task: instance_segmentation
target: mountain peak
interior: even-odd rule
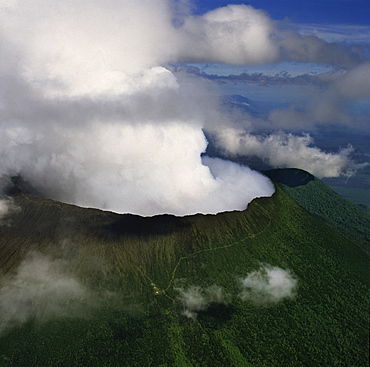
[[[305,185],[309,182],[314,180],[315,178],[313,175],[306,171],[300,169],[294,168],[278,168],[280,169],[275,169],[263,171],[261,172],[268,177],[273,181],[279,184],[283,184],[290,187],[295,187]]]

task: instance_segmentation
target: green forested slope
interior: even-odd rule
[[[265,174],[277,183],[283,191],[310,212],[316,215],[343,234],[346,238],[355,243],[370,253],[370,214],[356,205],[348,201],[318,179],[304,171],[296,169],[276,169],[269,171],[265,171]]]
[[[11,226],[0,226],[0,261],[1,266],[0,317],[3,327],[0,336],[0,365],[5,366],[368,366],[369,258],[364,252],[315,216],[309,214],[278,188],[273,197],[254,200],[246,211],[184,217],[161,216],[150,218],[116,214],[66,205],[19,194],[14,202],[23,209],[12,216]],[[294,297],[283,298],[278,302],[256,302],[240,298],[240,279],[259,269],[262,265],[287,270],[297,282]],[[192,286],[201,291],[212,289],[222,290],[223,298],[212,297],[204,309],[195,309],[193,319],[185,316],[186,306],[180,292]],[[6,315],[11,308],[19,313],[19,317]],[[35,277],[44,267],[48,270]],[[64,289],[69,290],[63,296],[59,293]],[[71,310],[70,314],[62,313],[64,309]],[[32,289],[31,296],[24,296]]]

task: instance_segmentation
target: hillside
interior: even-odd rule
[[[309,173],[302,170],[286,168],[264,171],[264,174],[271,178],[281,189],[303,207],[336,229],[348,239],[370,253],[370,214],[356,205],[348,201],[318,179]]]
[[[165,215],[149,218],[85,209],[19,193],[13,196],[14,212],[0,228],[0,366],[7,366],[320,366],[367,366],[369,354],[368,296],[369,292],[369,257],[360,249],[318,218],[308,213],[278,187],[274,197],[255,199],[245,211],[183,217]]]

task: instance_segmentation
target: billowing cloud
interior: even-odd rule
[[[275,304],[284,299],[289,299],[294,298],[297,287],[297,279],[288,271],[277,267],[273,267],[269,265],[264,265],[259,269],[248,274],[246,278],[240,280],[240,286],[241,290],[239,294],[240,299],[259,305],[268,305]]]
[[[189,61],[206,61],[241,65],[246,64],[255,64],[273,62],[277,60],[278,56],[278,49],[271,36],[274,28],[273,23],[269,17],[262,11],[246,5],[229,5],[226,7],[219,8],[209,12],[202,16],[194,17],[188,17],[180,30],[183,42],[185,47],[180,51],[180,60]]]
[[[354,149],[350,145],[336,153],[325,152],[313,145],[314,142],[310,134],[298,135],[281,131],[264,136],[254,135],[230,128],[224,130],[217,135],[216,143],[220,148],[224,149],[225,154],[232,156],[256,156],[263,160],[271,166],[278,168],[299,168],[307,171],[320,178],[329,177],[350,176],[357,170],[367,165],[367,163],[361,164],[357,164],[352,161],[350,156]]]
[[[223,161],[222,167],[234,176],[226,177],[219,161],[200,159],[208,144],[202,130],[209,105],[206,98],[199,92],[182,87],[170,71],[158,65],[171,58],[171,34],[176,31],[172,23],[169,5],[167,1],[111,1],[103,6],[101,2],[91,1],[85,9],[86,1],[41,4],[38,0],[33,0],[21,7],[17,2],[4,2],[2,16],[4,30],[5,48],[13,62],[5,60],[1,76],[7,83],[2,98],[1,172],[9,177],[19,174],[45,196],[66,202],[121,212],[130,212],[145,215],[168,213],[180,215],[201,212],[208,213],[245,208],[252,197],[272,195],[274,189],[269,180],[245,168]]]
[[[46,132],[9,126],[2,137],[4,142],[1,146],[1,154],[4,159],[3,170],[9,173],[20,174],[45,196],[58,200],[83,206],[91,206],[121,212],[128,212],[146,215],[169,213],[180,215],[199,212],[210,213],[236,209],[243,210],[254,197],[271,195],[274,191],[273,185],[259,174],[247,168],[213,159],[201,159],[200,155],[206,149],[206,141],[202,131],[198,124],[186,123],[175,121],[169,122],[164,125],[149,121],[145,123],[133,125],[105,121],[91,124],[87,131],[83,128],[52,127]]]
[[[165,65],[183,60],[244,64],[274,62],[284,58],[305,61],[303,49],[311,50],[306,60],[331,62],[321,55],[334,48],[322,41],[282,30],[262,11],[243,5],[220,8],[200,16],[192,16],[185,2],[176,4],[168,0],[107,0],[51,1],[31,0],[26,2],[5,0],[0,3],[1,44],[0,73],[1,91],[0,180],[6,184],[6,177],[20,175],[38,191],[51,198],[79,205],[147,215],[166,213],[181,215],[199,212],[208,213],[245,208],[253,197],[271,195],[274,187],[265,177],[230,163],[200,158],[208,145],[202,130],[214,123],[219,125],[224,119],[206,86],[177,77]],[[360,57],[345,47],[332,62],[340,64],[356,63]]]
[[[18,327],[28,321],[46,322],[56,318],[85,317],[95,308],[99,305],[98,298],[93,296],[92,292],[75,277],[67,272],[68,266],[67,261],[60,259],[55,259],[37,252],[29,254],[19,266],[16,273],[11,278],[7,277],[2,277],[0,285],[0,334],[8,330],[13,327]]]
[[[4,49],[14,57],[8,63],[16,62],[16,66],[28,82],[42,88],[45,93],[54,94],[83,95],[93,93],[117,93],[134,88],[135,82],[128,75],[137,74],[161,64],[169,59],[171,50],[175,43],[171,42],[173,29],[169,2],[160,0],[149,1],[145,0],[138,1],[130,0],[121,1],[109,0],[103,3],[97,0],[83,0],[77,1],[67,0],[62,3],[57,1],[43,2],[39,0],[31,0],[26,2],[5,0],[1,4],[1,18]]]
[[[287,27],[286,23],[273,21],[265,12],[248,5],[229,5],[211,11],[201,16],[189,16],[185,18],[182,26],[178,31],[178,61],[203,62],[210,62],[237,65],[276,63],[280,61],[315,62],[324,63],[347,68],[352,67],[366,60],[363,48],[353,47],[340,43],[329,43],[312,34],[302,35],[291,26]]]
[[[174,289],[177,293],[177,299],[182,303],[183,307],[183,314],[187,317],[193,320],[196,320],[199,311],[203,311],[207,309],[212,303],[219,303],[223,304],[228,303],[229,295],[224,292],[219,286],[215,285],[203,288],[203,287],[193,285],[189,286],[185,286],[179,283]]]

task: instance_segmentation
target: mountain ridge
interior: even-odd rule
[[[0,310],[10,312],[6,306],[10,304],[22,315],[24,320],[0,317],[8,326],[0,335],[0,365],[30,366],[34,365],[75,366],[81,365],[134,366],[152,365],[157,366],[238,366],[242,365],[265,366],[346,365],[366,366],[368,359],[368,319],[369,257],[359,248],[299,205],[278,186],[273,197],[254,199],[245,211],[183,217],[161,216],[150,218],[106,212],[95,209],[87,209],[20,194],[13,197],[14,203],[22,208],[11,217],[12,225],[0,227],[0,259],[8,259],[0,268]],[[259,279],[266,280],[267,274],[276,274],[293,287],[291,293],[275,301],[271,293],[255,293],[252,283]],[[60,302],[67,305],[71,318],[60,314]],[[241,280],[248,283],[253,288],[243,288]],[[196,308],[189,299],[197,300]],[[276,295],[282,296],[281,288]]]
[[[305,171],[296,169],[284,168],[264,171],[262,172],[275,182],[283,191],[311,213],[317,216],[342,234],[349,240],[362,248],[370,255],[370,214],[358,206],[350,202],[338,194],[323,182],[312,175]]]

